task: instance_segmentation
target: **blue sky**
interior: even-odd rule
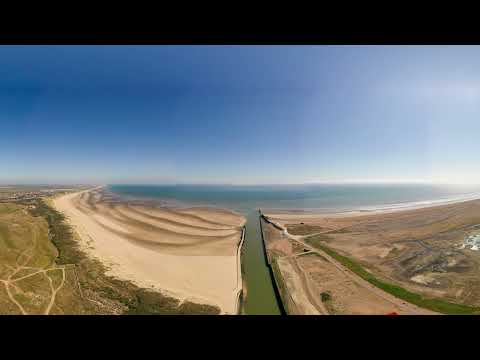
[[[0,183],[179,183],[229,183],[238,184],[271,183],[394,181],[416,181],[480,183],[478,160],[480,151],[480,46],[119,46],[0,46]]]

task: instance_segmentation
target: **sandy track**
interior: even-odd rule
[[[123,279],[130,280],[143,287],[155,288],[180,299],[219,306],[222,312],[232,314],[237,313],[237,297],[240,290],[238,268],[238,249],[245,219],[238,214],[225,210],[202,208],[196,213],[195,208],[183,209],[150,208],[146,206],[135,206],[116,201],[112,202],[105,200],[101,190],[95,189],[85,192],[65,195],[54,200],[55,207],[65,214],[80,236],[82,248],[105,263],[110,268],[109,274]]]
[[[291,310],[291,314],[300,315],[318,315],[327,313],[321,311],[317,308],[315,300],[312,297],[307,286],[304,278],[302,278],[303,273],[297,270],[298,265],[295,263],[295,259],[290,257],[282,257],[277,260],[277,265],[282,275],[286,288],[286,296],[288,296],[293,305],[295,310]]]

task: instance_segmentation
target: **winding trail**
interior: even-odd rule
[[[53,306],[55,305],[56,296],[59,290],[64,286],[66,278],[65,270],[65,266],[57,266],[46,268],[40,268],[28,266],[29,262],[32,260],[37,244],[37,230],[35,226],[33,228],[32,245],[26,249],[20,252],[17,258],[15,267],[7,266],[12,269],[12,273],[10,273],[6,279],[0,279],[0,281],[4,284],[8,297],[16,306],[20,311],[22,315],[30,315],[15,297],[11,290],[11,287],[15,288],[16,292],[21,293],[23,291],[17,283],[25,279],[35,276],[42,273],[49,281],[51,292],[51,294],[48,305],[44,312],[44,315],[49,315]],[[59,286],[55,288],[51,277],[46,273],[49,271],[62,271],[62,280]],[[15,278],[13,277],[23,270],[34,270],[34,272],[20,277]],[[27,257],[22,261],[21,261],[23,257]]]
[[[299,275],[304,288],[306,290],[306,294],[311,304],[318,310],[320,314],[324,315],[328,315],[329,313],[322,301],[319,301],[319,299],[311,285],[311,281],[308,279],[308,275],[298,263],[295,258],[299,256],[299,254],[296,254],[289,259]]]
[[[47,269],[44,273],[47,277],[49,281],[52,294],[50,300],[50,301],[44,314],[47,315],[49,314],[55,302],[57,292],[62,288],[65,282],[65,269],[62,268],[62,281],[60,285],[56,288],[54,288],[52,278],[46,274]],[[55,270],[57,270],[58,269],[53,269]],[[52,269],[48,269],[51,270],[53,270]]]

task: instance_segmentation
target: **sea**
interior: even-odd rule
[[[271,185],[249,186],[211,185],[109,185],[108,189],[113,192],[124,196],[156,199],[171,205],[184,206],[212,206],[223,207],[243,212],[253,209],[281,209],[323,211],[343,211],[407,206],[418,204],[426,204],[438,202],[472,198],[480,195],[480,186],[468,186],[408,184],[316,184],[314,185]]]
[[[243,300],[243,313],[257,315],[281,315],[284,310],[274,283],[271,270],[266,262],[265,251],[261,235],[258,210],[277,210],[328,212],[398,208],[413,206],[427,206],[431,204],[453,201],[480,198],[480,186],[466,186],[415,184],[311,184],[307,185],[265,185],[251,186],[217,185],[109,185],[106,189],[123,197],[155,200],[164,205],[177,207],[190,206],[209,206],[227,208],[244,214],[247,218],[245,240],[242,250],[242,276],[246,285],[246,295]]]

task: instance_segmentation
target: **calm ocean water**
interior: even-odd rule
[[[264,186],[225,186],[203,185],[110,185],[109,189],[116,193],[129,196],[151,198],[157,199],[180,205],[206,205],[224,207],[244,212],[253,209],[274,209],[279,208],[288,209],[337,210],[346,210],[404,204],[414,202],[426,202],[438,200],[451,199],[480,193],[480,186],[451,186],[407,184],[398,185],[386,184],[325,185]]]

